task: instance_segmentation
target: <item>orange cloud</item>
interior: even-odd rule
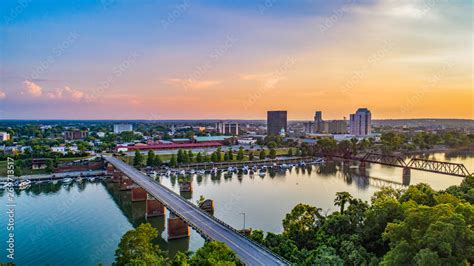
[[[22,83],[24,84],[25,92],[30,95],[36,97],[38,97],[42,95],[43,93],[43,91],[42,87],[41,87],[35,83],[28,80],[26,80]]]

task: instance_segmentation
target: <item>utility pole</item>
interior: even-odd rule
[[[246,215],[245,217],[246,214],[245,213],[241,213],[239,214],[243,215],[243,229],[245,229],[246,223],[245,225],[245,221]]]

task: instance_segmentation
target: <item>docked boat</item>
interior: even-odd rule
[[[23,181],[21,181],[18,186],[20,190],[22,190],[27,188],[31,186],[31,181],[27,180]]]
[[[193,175],[194,174],[197,172],[193,169],[192,168],[189,172],[189,174]]]
[[[76,180],[76,182],[80,183],[84,180],[83,179],[82,177],[78,177]]]
[[[91,182],[94,182],[96,178],[94,177],[88,177],[87,180]]]
[[[267,174],[264,172],[260,172],[259,175],[261,177],[263,177]]]
[[[68,177],[67,177],[63,179],[62,182],[64,184],[69,184],[73,182],[73,179]]]

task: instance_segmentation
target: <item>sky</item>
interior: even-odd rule
[[[0,119],[265,119],[267,110],[287,110],[289,119],[311,120],[316,110],[322,110],[324,119],[343,119],[360,107],[368,107],[375,119],[396,118],[459,118],[474,119],[473,70],[473,2],[469,0],[337,0],[333,1],[317,0],[192,1],[108,0],[1,0],[0,17]]]

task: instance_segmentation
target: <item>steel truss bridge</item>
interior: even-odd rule
[[[394,155],[390,155],[375,153],[366,153],[363,157],[355,156],[344,154],[325,154],[325,156],[342,158],[346,159],[359,161],[363,163],[375,163],[395,167],[399,167],[409,169],[431,172],[441,174],[463,177],[469,176],[471,174],[468,170],[463,164],[457,163],[447,162],[417,158],[413,158],[406,162],[402,157]]]

